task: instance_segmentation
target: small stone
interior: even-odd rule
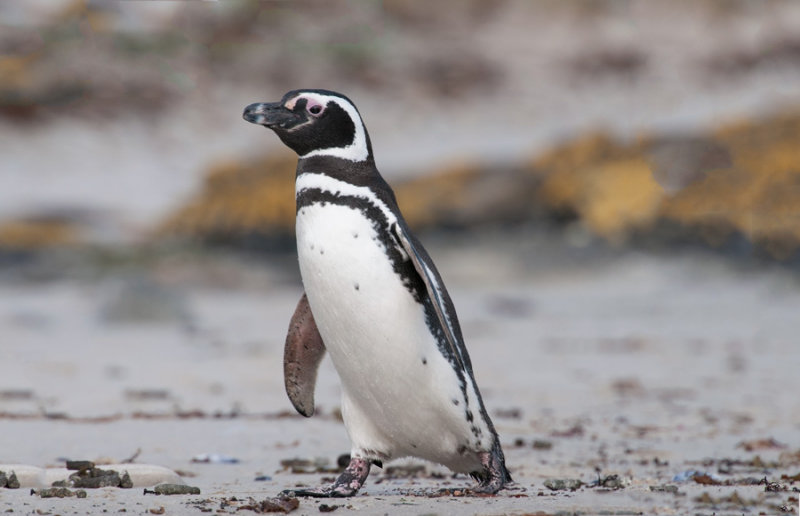
[[[553,445],[554,444],[550,441],[544,440],[538,440],[538,439],[533,441],[532,446],[533,449],[542,450],[548,450],[552,449]]]
[[[598,483],[600,487],[611,489],[622,489],[624,486],[622,481],[618,475],[610,475],[602,479],[599,483]]]
[[[240,506],[237,510],[250,510],[259,513],[274,513],[279,512],[288,513],[293,511],[299,507],[299,500],[295,497],[282,497],[268,498],[260,501],[250,498],[248,505]]]
[[[121,480],[119,475],[116,471],[108,470],[107,471],[99,470],[92,470],[93,473],[100,471],[104,473],[91,476],[81,476],[75,477],[75,475],[71,476],[72,484],[73,487],[87,488],[118,487],[120,486]]]
[[[666,484],[667,485],[655,485],[649,487],[650,491],[655,492],[662,492],[674,494],[678,494],[678,486]]]
[[[6,487],[7,483],[7,477],[5,473],[6,472],[0,471],[0,488],[2,488]]]
[[[549,479],[544,482],[545,487],[553,491],[564,490],[574,491],[580,488],[583,484],[582,480],[576,479]]]
[[[76,496],[80,498],[86,498],[86,492],[82,490],[74,491],[64,487],[56,487],[54,488],[47,488],[41,489],[37,492],[32,489],[31,494],[38,494],[42,498],[63,498]]]
[[[119,487],[121,488],[128,489],[133,487],[133,483],[129,474],[126,470],[120,480]]]
[[[178,495],[187,494],[198,495],[201,493],[200,488],[181,484],[159,484],[153,488],[153,493],[160,495]]]
[[[95,468],[94,462],[90,461],[80,460],[82,461],[66,461],[66,469],[70,470],[79,471],[91,470],[91,469]]]
[[[16,489],[20,488],[20,483],[14,471],[11,471],[10,475],[7,478],[6,487],[10,489]]]
[[[337,505],[332,505],[324,504],[324,503],[319,506],[319,511],[325,513],[332,512],[336,510],[341,506]]]

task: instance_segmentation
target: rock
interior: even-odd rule
[[[86,491],[80,490],[73,491],[64,487],[54,487],[50,488],[45,488],[38,491],[31,490],[31,494],[36,494],[42,498],[62,498],[69,497],[86,498]]]
[[[21,487],[20,483],[14,471],[12,471],[8,476],[7,478],[6,487],[10,489],[17,489]]]
[[[121,477],[116,471],[110,470],[102,470],[92,469],[90,475],[86,475],[74,474],[70,476],[70,479],[73,487],[83,488],[120,487]]]
[[[94,462],[84,460],[76,461],[71,461],[67,460],[66,463],[66,467],[68,470],[81,471],[89,470],[94,468],[95,466]]]
[[[125,471],[120,481],[119,487],[122,488],[126,489],[131,488],[133,487],[133,483],[128,471]]]
[[[152,493],[159,495],[179,495],[188,494],[199,495],[201,492],[199,488],[182,484],[171,484],[167,483],[154,486]],[[145,494],[147,494],[148,490],[145,490]]]
[[[97,466],[91,472],[85,476],[94,478],[109,475],[116,475],[116,483],[121,487],[149,487],[164,483],[184,484],[183,479],[173,470],[158,465],[122,463]],[[60,487],[68,487],[72,486],[70,475],[78,475],[75,471],[64,468],[38,468],[33,466],[17,464],[0,464],[0,471],[10,472],[15,471],[20,487],[31,488]],[[113,483],[109,478],[102,480],[89,480],[98,484]],[[122,486],[126,474],[130,481],[130,485]]]
[[[7,483],[7,477],[4,471],[0,471],[0,488],[2,488],[6,487]]]
[[[549,479],[544,481],[544,485],[549,489],[554,491],[565,490],[574,491],[580,488],[583,484],[582,480],[576,479]]]
[[[610,489],[621,489],[625,486],[622,481],[618,475],[610,475],[598,480],[596,487],[600,487]]]
[[[665,493],[678,494],[678,486],[669,484],[664,485],[655,485],[649,487],[650,491],[655,492],[661,492]]]
[[[37,467],[20,464],[0,464],[0,471],[6,472],[7,479],[11,476],[11,472],[14,472],[20,487],[28,488],[41,487],[46,487],[51,484],[45,482],[45,470]],[[63,478],[67,477],[66,473]]]
[[[279,513],[277,512],[288,513],[299,507],[299,500],[294,497],[277,497],[275,498],[268,498],[261,501],[257,501],[251,498],[249,504],[239,507],[239,510],[250,510],[259,513]]]
[[[112,464],[105,466],[99,466],[98,469],[102,469],[113,470],[119,472],[124,472],[120,480],[120,487],[127,487],[122,485],[126,475],[129,477],[131,483],[130,487],[140,488],[153,486],[164,483],[181,484],[185,483],[181,477],[174,471],[168,468],[162,466],[147,464],[127,463],[121,464]]]

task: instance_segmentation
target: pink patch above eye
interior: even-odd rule
[[[320,103],[312,99],[307,99],[306,110],[312,114],[319,115],[323,110],[324,106]]]

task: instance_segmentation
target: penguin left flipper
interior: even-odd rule
[[[323,340],[317,327],[305,293],[304,292],[290,321],[284,349],[284,379],[286,392],[295,409],[305,417],[311,417],[314,412],[314,392],[318,369],[326,351]]]
[[[416,243],[414,238],[404,224],[394,223],[392,227],[392,232],[408,256],[426,287],[427,293],[430,299],[439,322],[447,340],[453,358],[462,371],[468,371],[467,364],[468,360],[464,360],[463,344],[457,339],[453,324],[454,315],[448,314],[448,309],[445,303],[445,288],[432,267],[435,267],[421,244]]]

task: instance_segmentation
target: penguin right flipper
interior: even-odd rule
[[[295,409],[305,417],[311,417],[314,412],[314,394],[317,372],[325,353],[325,346],[317,327],[305,293],[304,292],[290,321],[284,349],[284,379],[286,392]]]

